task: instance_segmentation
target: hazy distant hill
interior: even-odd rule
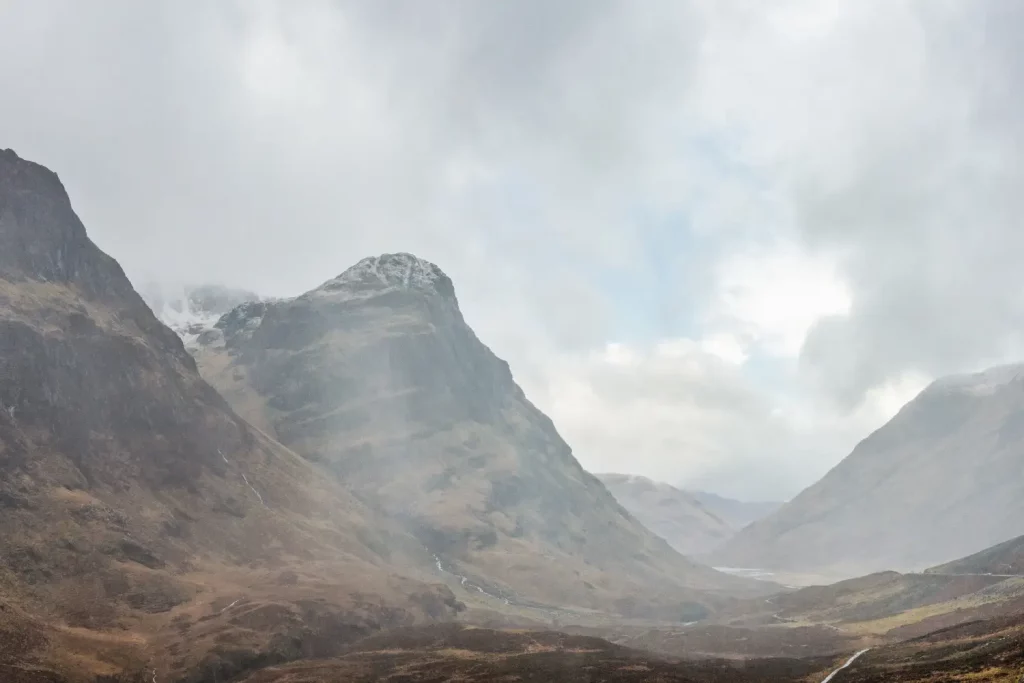
[[[728,498],[712,493],[700,491],[686,490],[686,493],[700,503],[708,510],[726,522],[729,526],[738,531],[751,523],[767,516],[782,506],[782,502],[769,501],[761,502],[747,502]]]
[[[886,424],[861,442],[852,453],[820,480],[770,516],[747,527],[712,555],[716,564],[810,572],[828,570],[850,575],[883,569],[920,569],[970,554],[1024,533],[1024,366],[997,367],[982,373],[938,379]]]
[[[670,543],[675,549],[684,554],[693,555],[708,552],[722,543],[734,533],[734,529],[719,517],[710,511],[693,496],[670,485],[653,481],[643,476],[618,474],[600,474],[596,475],[621,504],[650,529]]]
[[[1021,536],[961,559],[928,569],[926,573],[959,574],[1024,575],[1024,536]]]

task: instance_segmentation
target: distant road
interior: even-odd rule
[[[862,655],[872,648],[867,648],[856,653],[852,656],[841,666],[828,675],[821,683],[828,683],[839,673],[851,665]]]

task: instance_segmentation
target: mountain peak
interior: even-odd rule
[[[931,394],[939,392],[947,393],[952,392],[985,395],[994,393],[1001,388],[1014,382],[1024,377],[1024,364],[1017,363],[992,367],[979,372],[947,376],[934,381],[925,391]]]
[[[344,296],[348,298],[361,298],[385,290],[419,291],[430,294],[437,293],[454,300],[455,296],[452,281],[437,265],[409,253],[402,252],[364,258],[338,276],[326,282],[310,294],[322,296]]]

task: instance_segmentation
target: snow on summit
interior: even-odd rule
[[[326,282],[310,294],[318,296],[341,296],[345,298],[362,298],[383,289],[419,290],[428,293],[438,292],[454,298],[454,290],[450,279],[437,265],[408,253],[396,253],[364,258],[338,276]]]

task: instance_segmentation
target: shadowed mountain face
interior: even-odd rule
[[[773,514],[743,530],[712,556],[717,564],[802,571],[829,571],[849,575],[885,568],[918,569],[972,553],[1024,533],[1024,377],[1021,366],[1009,366],[973,375],[938,380],[909,403],[888,423],[860,443],[852,453],[823,478]]]
[[[0,652],[0,680],[93,680],[93,674],[146,669],[166,678],[209,667],[228,674],[236,664],[263,656],[286,660],[317,644],[328,630],[338,643],[378,628],[450,616],[458,608],[449,589],[394,576],[392,566],[429,569],[432,560],[416,540],[386,522],[300,457],[249,426],[201,376],[178,336],[157,320],[133,289],[117,263],[91,243],[55,173],[0,150]],[[24,678],[28,669],[54,672],[51,678]],[[243,615],[260,609],[262,616],[244,621]],[[222,665],[218,653],[235,653]]]
[[[679,552],[688,555],[706,553],[717,547],[733,535],[734,529],[703,505],[690,494],[669,485],[635,475],[615,474],[600,474],[596,475],[621,504],[647,527],[663,538]]]
[[[736,580],[685,560],[628,514],[596,479],[582,469],[550,420],[527,400],[505,363],[493,355],[462,319],[451,280],[436,266],[405,253],[366,259],[316,289],[288,301],[246,303],[222,317],[214,329],[199,335],[195,354],[204,375],[251,422],[328,471],[364,501],[402,519],[443,565],[512,604],[529,601],[684,619],[698,617],[722,592],[764,590],[763,585]]]

